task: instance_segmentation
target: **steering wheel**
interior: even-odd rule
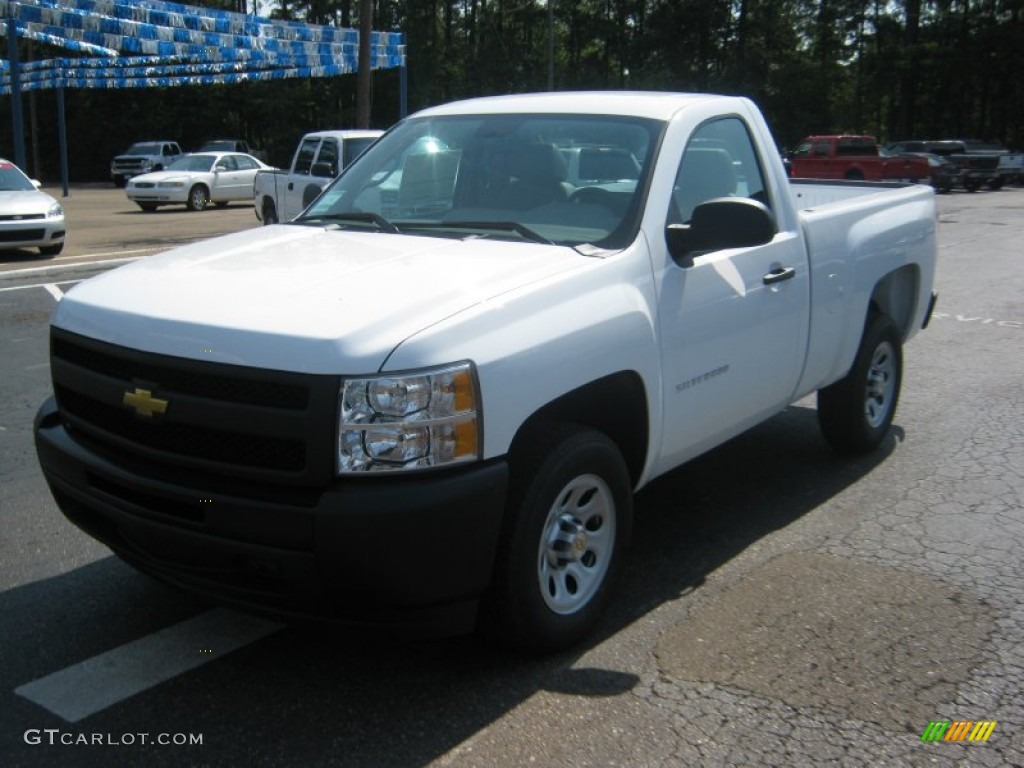
[[[613,204],[612,193],[604,189],[597,187],[583,187],[573,192],[569,198],[570,202],[578,204],[596,204],[611,208]]]

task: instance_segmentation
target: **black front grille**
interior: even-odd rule
[[[143,421],[127,409],[109,405],[56,384],[55,392],[62,411],[74,419],[93,426],[131,442],[184,458],[291,472],[299,471],[305,466],[305,447],[302,441],[277,439],[270,437],[240,434],[193,425],[184,425],[163,421]]]
[[[22,214],[0,215],[0,221],[11,221],[34,220],[44,219],[47,214],[40,213],[35,214]]]
[[[156,185],[152,182],[135,182],[134,185],[137,188],[147,188],[145,189],[154,188]]]
[[[241,378],[237,375],[221,376],[194,369],[192,365],[182,368],[182,359],[168,358],[169,364],[153,363],[116,353],[110,353],[55,335],[51,342],[51,353],[53,357],[100,374],[125,381],[140,380],[159,382],[164,388],[183,394],[195,395],[211,399],[299,411],[306,409],[309,401],[309,390],[305,386],[274,380],[255,380],[251,378]]]
[[[169,476],[184,470],[214,473],[219,477],[242,477],[265,483],[324,485],[333,477],[335,429],[339,377],[276,371],[154,354],[108,344],[53,328],[51,332],[51,369],[56,398],[62,418],[72,432],[101,446],[106,453],[148,462],[153,467],[166,467]],[[132,405],[141,389],[150,392],[150,397],[168,404],[162,413],[139,413]]]
[[[45,230],[41,228],[29,229],[0,230],[0,242],[14,242],[32,240],[40,240],[44,238],[45,234]]]

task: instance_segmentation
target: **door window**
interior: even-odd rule
[[[310,138],[304,140],[300,146],[295,162],[294,172],[301,174],[308,174],[312,165],[318,147],[320,143],[320,138]]]
[[[748,131],[741,119],[730,117],[707,122],[696,130],[683,154],[673,188],[672,208],[669,213],[669,223],[685,223],[689,221],[695,208],[703,202],[720,197],[744,197],[756,200],[770,206],[761,166]]]

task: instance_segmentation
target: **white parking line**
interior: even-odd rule
[[[83,257],[68,257],[71,258],[99,258],[98,261],[92,261],[56,263],[45,266],[6,271],[0,271],[0,278],[5,279],[37,274],[81,268],[90,268],[95,266],[116,265],[136,261],[139,257],[135,256],[126,258],[108,259],[103,259],[99,257],[116,253],[121,254],[157,252],[159,248],[145,248],[147,249],[124,250],[105,254],[101,253],[88,255]]]
[[[284,625],[257,617],[237,613],[224,609],[215,609],[16,688],[14,692],[70,722],[76,722],[192,669],[196,668],[280,630]]]
[[[52,283],[48,283],[43,286],[51,295],[58,302],[62,299],[63,295],[62,291],[56,284]]]
[[[75,284],[83,280],[65,280],[52,283],[29,284],[4,288],[0,288],[0,292],[7,292],[37,288],[44,288],[49,291],[59,301],[63,294],[57,286]],[[53,290],[57,290],[60,294],[59,296],[53,294]]]

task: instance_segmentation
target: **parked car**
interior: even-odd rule
[[[290,167],[286,170],[276,170],[259,174],[252,190],[255,214],[264,225],[290,220],[308,206],[332,180],[384,132],[379,130],[329,130],[309,133],[302,137],[295,151]]]
[[[126,186],[126,195],[144,211],[152,211],[163,205],[185,204],[192,211],[202,211],[209,203],[222,207],[233,201],[250,200],[253,192],[253,181],[257,173],[271,168],[253,156],[241,153],[205,152],[185,155],[174,162],[164,171],[146,174],[132,179]]]
[[[905,154],[912,154],[927,159],[931,176],[931,184],[939,193],[949,193],[955,188],[962,185],[963,169],[953,161],[935,154],[926,152],[913,152]]]
[[[904,181],[915,182],[930,178],[929,166],[924,159],[910,155],[881,156],[876,139],[872,136],[848,135],[824,135],[806,137],[790,157],[793,176],[803,178],[826,179],[842,179],[854,181]]]
[[[162,140],[137,142],[133,144],[123,153],[117,156],[112,160],[110,168],[111,177],[114,184],[119,187],[124,187],[128,180],[142,174],[162,170],[184,153],[177,142]]]
[[[435,106],[406,119],[371,146],[294,220],[207,240],[108,271],[67,291],[51,318],[50,349],[54,393],[34,420],[37,455],[56,502],[71,521],[139,569],[180,588],[253,610],[438,633],[468,631],[479,622],[491,636],[534,651],[561,649],[586,637],[613,596],[612,583],[632,527],[632,492],[818,390],[817,414],[825,439],[843,453],[864,453],[886,444],[900,393],[903,346],[927,323],[932,311],[937,229],[935,193],[924,186],[787,180],[767,124],[753,103],[740,97],[619,92],[519,94]],[[594,142],[624,150],[642,160],[639,177],[613,190],[585,179],[569,194],[561,150]],[[401,173],[393,219],[379,187]]]
[[[13,162],[0,158],[0,248],[37,247],[43,256],[55,256],[63,250],[66,232],[63,206],[55,199],[39,189],[39,182],[28,178]]]
[[[973,193],[985,186],[997,191],[1007,182],[1016,177],[1017,171],[1009,164],[1004,164],[1005,150],[995,149],[991,145],[973,140],[906,140],[889,143],[885,149],[892,153],[927,153],[944,158],[957,165],[960,171],[955,185]]]

